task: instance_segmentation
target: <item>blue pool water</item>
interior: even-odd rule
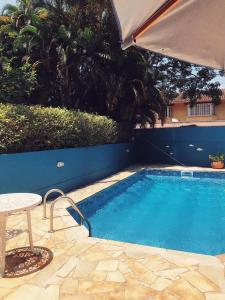
[[[180,172],[156,171],[142,171],[115,185],[79,203],[79,207],[89,220],[92,226],[92,235],[98,237],[108,239],[166,248],[191,252],[214,255],[225,252],[225,174],[195,172],[193,178],[181,178]],[[76,214],[69,208],[71,214],[76,218]]]

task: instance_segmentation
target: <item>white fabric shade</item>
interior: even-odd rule
[[[163,0],[112,0],[114,6],[120,29],[124,48],[134,45],[159,53],[189,62],[214,68],[225,69],[225,0],[173,0],[169,1]],[[167,7],[162,10],[162,5],[167,5]],[[153,20],[154,14],[158,16]]]

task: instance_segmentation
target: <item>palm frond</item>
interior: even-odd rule
[[[7,15],[9,16],[13,14],[14,13],[20,12],[19,11],[19,10],[18,6],[10,4],[6,4],[2,9],[2,15]]]
[[[19,33],[22,35],[28,33],[32,34],[36,34],[38,33],[38,29],[34,26],[30,25],[27,25],[25,26],[21,29]]]

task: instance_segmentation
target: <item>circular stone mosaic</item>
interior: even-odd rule
[[[35,246],[33,252],[30,247],[25,247],[13,249],[6,252],[6,263],[4,277],[6,278],[10,278],[21,277],[38,271],[42,269],[46,266],[51,262],[53,258],[53,254],[52,251],[47,248],[43,247],[37,247]]]

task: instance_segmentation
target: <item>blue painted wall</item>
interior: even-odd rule
[[[65,149],[13,154],[4,154],[0,155],[0,193],[19,192],[34,192],[42,194],[52,188],[59,188],[64,191],[68,191],[73,189],[101,179],[116,172],[133,163],[134,155],[133,147],[129,144],[115,144],[111,145],[105,145],[90,147]],[[64,162],[64,168],[57,168],[57,162]]]
[[[207,127],[187,126],[189,127],[171,128],[141,129],[135,131],[136,141],[135,140],[137,160],[142,163],[161,163],[178,164],[177,162],[171,159],[165,154],[159,151],[156,147],[158,147],[170,155],[171,152],[174,158],[186,165],[191,166],[211,166],[208,158],[209,154],[217,152],[225,152],[225,126],[211,127]]]
[[[171,153],[174,158],[186,165],[201,166],[210,166],[208,155],[215,152],[225,152],[225,127],[201,127],[191,126],[189,127],[135,130],[135,141],[134,145],[128,144],[119,144],[57,150],[32,152],[15,154],[4,154],[0,155],[0,193],[17,192],[33,192],[43,194],[48,190],[52,188],[59,188],[65,191],[71,190],[98,180],[117,172],[135,162],[142,163],[146,163],[179,164],[164,153],[160,152],[157,147],[169,154]],[[57,168],[57,163],[62,161],[65,165],[64,168]]]

